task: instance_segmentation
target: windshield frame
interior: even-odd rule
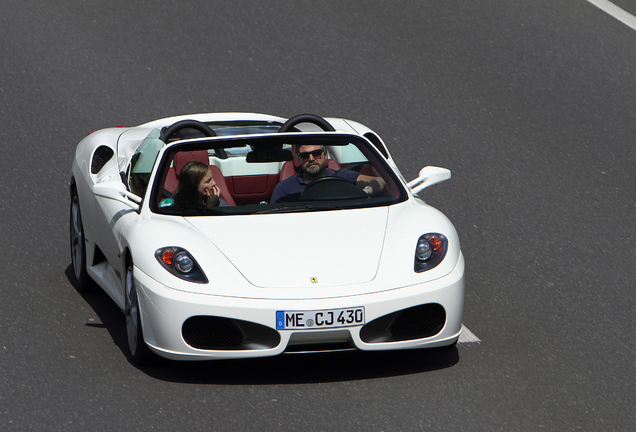
[[[257,134],[234,136],[224,136],[176,141],[167,145],[161,155],[161,159],[155,164],[155,171],[148,199],[151,212],[164,215],[193,216],[262,214],[273,214],[303,211],[324,211],[374,207],[391,205],[406,201],[408,194],[400,177],[390,166],[386,159],[368,139],[359,135],[343,132],[289,132],[285,133]],[[169,169],[175,154],[184,151],[211,150],[233,148],[245,148],[246,145],[257,146],[261,148],[289,148],[289,145],[324,145],[328,147],[343,147],[347,145],[354,145],[385,181],[391,192],[390,196],[381,196],[364,199],[324,200],[279,203],[253,204],[214,208],[207,211],[178,209],[160,206]],[[344,162],[354,166],[356,162]]]

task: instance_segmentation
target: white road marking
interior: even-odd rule
[[[636,30],[636,17],[635,17],[619,7],[612,3],[608,0],[586,0],[590,3],[599,8],[616,19],[635,30]]]
[[[478,343],[482,341],[473,333],[466,327],[462,324],[462,332],[459,338],[458,343]]]

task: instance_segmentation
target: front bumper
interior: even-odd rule
[[[169,288],[146,275],[138,267],[133,270],[138,289],[144,338],[147,345],[160,356],[177,360],[207,360],[229,358],[252,358],[278,355],[291,348],[308,344],[344,343],[361,350],[376,351],[445,346],[454,343],[460,335],[464,300],[464,260],[462,254],[452,272],[442,278],[425,283],[368,294],[333,298],[294,300],[250,299],[188,293]],[[364,342],[370,338],[361,337],[362,325],[329,329],[287,330],[276,330],[276,312],[282,310],[314,310],[347,308],[364,306],[367,325],[377,319],[404,309],[431,304],[441,305],[446,316],[440,331],[433,336],[406,340]],[[246,328],[265,330],[252,332],[251,341],[237,348],[209,349],[196,348],[186,343],[183,333],[184,323],[193,317],[217,317],[234,320]],[[261,334],[263,341],[257,340]]]

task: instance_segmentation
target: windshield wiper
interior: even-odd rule
[[[305,212],[314,211],[335,210],[342,209],[342,207],[336,206],[330,206],[326,205],[318,206],[307,204],[301,204],[299,205],[291,206],[276,208],[267,210],[259,211],[252,214],[265,214],[282,213]]]

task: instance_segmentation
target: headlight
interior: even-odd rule
[[[438,265],[444,258],[448,248],[448,240],[444,235],[435,233],[431,233],[420,236],[418,240],[416,247],[415,253],[414,272],[423,272],[431,269]]]
[[[180,278],[191,282],[202,283],[208,283],[207,279],[194,259],[185,249],[174,247],[166,247],[157,250],[155,253],[155,257],[162,266],[172,274]]]
[[[174,266],[179,273],[185,274],[189,274],[193,271],[194,267],[194,262],[190,257],[187,252],[181,252],[174,257]]]

